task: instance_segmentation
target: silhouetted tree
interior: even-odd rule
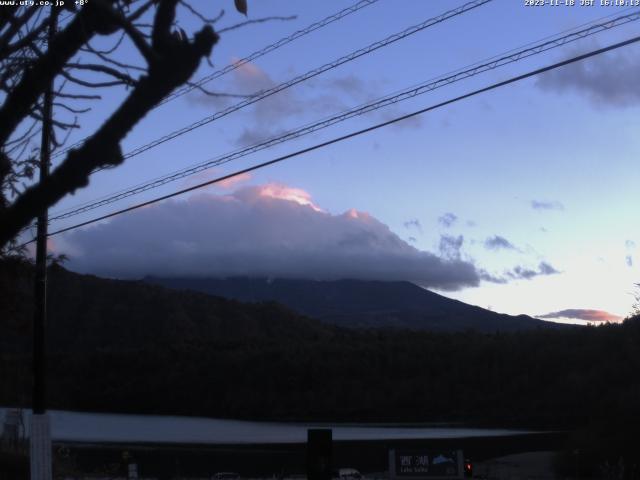
[[[0,253],[40,213],[66,195],[86,186],[93,170],[118,166],[124,161],[119,143],[148,112],[177,87],[186,83],[198,67],[202,59],[208,57],[219,38],[213,27],[223,12],[215,18],[208,19],[185,0],[92,0],[79,7],[62,9],[57,7],[21,6],[0,8],[0,88],[2,92],[0,110]],[[79,146],[68,151],[45,182],[32,181],[39,153],[33,144],[38,135],[43,112],[43,94],[54,79],[54,107],[71,118],[64,119],[56,114],[51,148],[55,149],[64,143],[65,137],[73,129],[78,127],[77,115],[87,111],[85,102],[100,99],[100,89],[125,86],[126,96],[105,121]],[[179,7],[200,19],[202,28],[190,36],[176,24],[176,12]],[[115,53],[124,46],[131,45],[138,51],[139,64],[123,63]],[[47,40],[52,16],[61,16],[60,26],[51,39]],[[246,15],[246,1],[236,0],[236,8]],[[112,39],[113,46],[103,46]]]

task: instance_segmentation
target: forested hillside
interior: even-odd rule
[[[621,325],[494,334],[413,332],[400,330],[346,330],[309,320],[273,303],[245,304],[197,293],[171,290],[138,282],[109,280],[75,274],[54,266],[50,273],[49,388],[52,407],[96,411],[163,413],[261,419],[282,419],[408,421],[460,421],[485,425],[551,427],[576,427],[598,419],[629,418],[640,413],[640,318],[629,320]],[[27,404],[30,394],[30,342],[31,300],[30,267],[22,262],[3,262],[0,274],[0,379],[0,405]]]
[[[221,279],[211,278],[162,278],[146,277],[145,282],[177,289],[197,291],[246,302],[276,301],[303,315],[334,325],[351,328],[384,328],[391,327],[403,329],[450,332],[473,329],[480,332],[513,331],[541,328],[560,328],[559,324],[536,319],[523,315],[514,316],[498,313],[448,298],[407,282],[348,280],[322,281],[298,279],[232,278]]]

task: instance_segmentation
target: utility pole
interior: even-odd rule
[[[50,426],[49,418],[46,411],[46,352],[45,347],[47,308],[47,253],[48,209],[45,209],[37,218],[36,270],[35,275],[34,299],[35,303],[33,327],[33,386],[32,409],[30,440],[30,480],[52,480],[52,450]],[[52,128],[53,78],[43,95],[42,129],[39,174],[39,181],[43,182],[49,175]],[[47,49],[51,49],[51,41],[55,35],[57,23],[57,10],[52,5],[49,22]]]

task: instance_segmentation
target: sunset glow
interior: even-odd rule
[[[308,206],[317,212],[322,212],[323,210],[311,201],[311,195],[302,189],[289,187],[283,184],[271,183],[266,185],[259,187],[259,194],[263,197],[290,201],[301,205]]]

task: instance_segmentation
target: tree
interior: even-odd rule
[[[4,94],[0,108],[0,252],[7,248],[20,232],[42,212],[68,194],[86,186],[93,170],[119,166],[123,161],[120,142],[148,112],[176,88],[187,82],[203,60],[209,56],[219,37],[213,26],[222,15],[209,19],[183,0],[91,0],[76,8],[23,6],[0,9],[0,88]],[[127,88],[125,98],[102,124],[79,146],[68,150],[59,164],[44,181],[33,183],[32,179],[39,154],[38,149],[32,148],[43,114],[43,93],[55,79],[54,106],[75,118],[67,119],[54,118],[51,149],[60,147],[69,131],[78,127],[77,115],[89,110],[77,104],[99,99],[99,95],[85,90],[123,87]],[[176,12],[179,7],[200,19],[204,26],[190,38],[176,23]],[[113,53],[124,44],[132,44],[139,55],[139,64],[121,62]],[[47,40],[50,22],[64,16],[65,23]],[[235,0],[236,8],[246,15],[246,1]],[[102,47],[112,37],[114,46]]]

